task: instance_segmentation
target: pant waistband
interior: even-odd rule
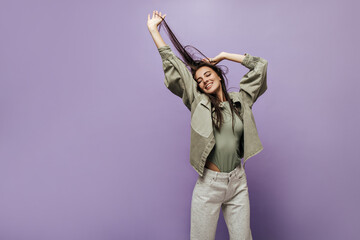
[[[235,169],[228,173],[226,172],[219,172],[206,168],[205,168],[203,176],[205,178],[213,178],[217,180],[227,180],[234,177],[239,177],[243,175],[241,174],[245,174],[244,168],[243,168],[241,164],[239,164]]]

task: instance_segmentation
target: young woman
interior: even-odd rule
[[[254,117],[252,113],[252,107],[257,98],[265,92],[267,88],[266,80],[267,66],[267,61],[260,57],[256,57],[246,53],[244,55],[222,52],[214,58],[208,58],[199,51],[205,58],[196,60],[186,48],[182,46],[164,20],[166,14],[162,15],[157,11],[153,11],[152,16],[148,15],[147,26],[162,58],[165,80],[165,84],[170,91],[181,98],[186,106],[191,112],[191,134],[190,163],[199,175],[193,191],[191,206],[191,239],[207,240],[214,239],[220,210],[222,209],[231,240],[239,239],[246,240],[252,239],[250,224],[250,207],[245,168],[245,162],[251,157],[260,152],[263,148],[258,135]],[[239,92],[228,92],[225,83],[226,76],[221,68],[215,65],[223,60],[228,60],[238,62],[248,68],[249,72],[242,77]],[[174,46],[181,55],[183,61],[175,55],[161,37],[158,27],[164,25]],[[241,158],[245,159],[241,165]]]

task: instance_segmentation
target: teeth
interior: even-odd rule
[[[207,89],[208,89],[214,84],[212,83],[211,83],[207,85],[206,88]]]

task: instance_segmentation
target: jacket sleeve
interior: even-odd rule
[[[192,75],[185,65],[172,51],[169,45],[166,45],[158,48],[158,50],[162,59],[163,67],[165,78],[164,82],[167,88],[173,93],[181,98],[182,98],[183,102],[190,111],[191,109],[191,105],[194,100],[196,96],[200,94],[197,88],[197,84],[193,78]]]
[[[251,70],[246,73],[243,77],[240,82],[240,93],[247,102],[251,108],[254,103],[255,103],[259,96],[261,96],[267,89],[267,69],[268,61],[260,57],[256,57],[249,54],[245,52],[245,57],[241,64]]]

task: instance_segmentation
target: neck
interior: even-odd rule
[[[218,99],[222,102],[225,101],[226,101],[224,94],[221,88],[220,89],[217,94]]]

